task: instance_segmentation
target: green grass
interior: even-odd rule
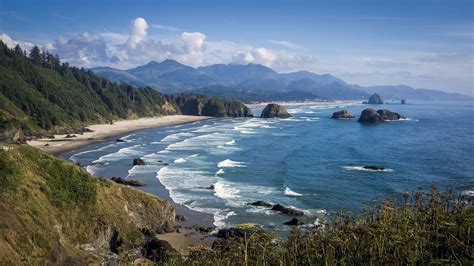
[[[416,264],[448,264],[471,265],[474,261],[474,236],[472,231],[474,223],[474,209],[471,201],[468,197],[454,194],[450,191],[440,193],[434,187],[429,193],[417,192],[403,195],[402,200],[387,200],[378,206],[373,206],[357,216],[346,213],[339,213],[319,226],[311,229],[293,229],[285,240],[272,233],[266,233],[256,229],[249,229],[245,237],[220,242],[212,248],[195,248],[188,259],[175,258],[170,264],[261,265],[348,265],[371,264],[379,265]]]

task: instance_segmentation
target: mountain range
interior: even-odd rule
[[[97,67],[89,69],[96,74],[114,81],[128,83],[139,87],[148,86],[166,93],[176,93],[187,92],[198,93],[206,95],[237,99],[246,102],[285,100],[290,100],[294,101],[322,99],[339,100],[358,100],[367,99],[372,93],[378,93],[386,100],[396,99],[419,100],[445,100],[460,101],[473,100],[471,96],[428,89],[416,89],[405,85],[393,86],[374,86],[366,87],[350,84],[330,74],[317,74],[307,71],[301,71],[281,74],[268,67],[257,64],[242,65],[238,64],[216,64],[194,68],[169,59],[161,62],[152,61],[147,64],[134,68],[123,70],[107,67]]]

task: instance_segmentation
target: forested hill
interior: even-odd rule
[[[175,102],[175,97],[165,95],[150,88],[136,88],[127,84],[119,84],[97,76],[91,71],[69,66],[67,62],[61,63],[59,58],[47,52],[41,52],[38,47],[34,47],[28,54],[18,46],[13,49],[8,48],[4,43],[0,41],[0,134],[4,136],[21,129],[24,134],[29,135],[50,131],[62,131],[80,128],[85,124],[109,122],[118,119],[128,119],[149,116],[156,116],[182,113],[181,109]],[[218,113],[209,112],[205,114],[222,117],[243,114],[251,114],[243,104],[219,99],[200,98],[197,104],[201,106],[211,105],[207,109],[217,109]],[[204,115],[198,112],[194,115]]]

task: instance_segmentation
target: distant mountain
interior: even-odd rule
[[[279,99],[285,95],[289,96],[287,100],[302,101],[311,98],[324,98],[336,100],[358,100],[367,99],[372,93],[378,93],[385,99],[430,100],[472,100],[472,97],[459,94],[446,93],[441,91],[422,89],[416,89],[406,86],[378,86],[364,87],[354,84],[350,84],[330,74],[321,75],[306,71],[302,71],[280,74],[269,68],[262,65],[254,64],[241,65],[237,64],[217,64],[195,68],[184,65],[174,60],[166,60],[162,62],[152,61],[148,64],[127,70],[121,70],[110,68],[96,68],[90,69],[97,74],[115,81],[127,82],[136,86],[142,86],[146,85],[166,93],[197,92],[212,96],[218,95],[224,97],[243,99],[254,101],[263,101],[274,98]],[[215,88],[226,88],[220,91]]]
[[[364,88],[366,92],[370,94],[375,93],[380,94],[383,100],[397,99],[398,100],[402,99],[417,100],[435,100],[442,101],[440,100],[451,101],[470,101],[474,100],[473,97],[468,96],[456,93],[448,93],[436,90],[426,89],[415,89],[411,87],[404,85],[400,85],[398,86],[372,86]]]

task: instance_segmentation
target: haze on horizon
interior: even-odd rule
[[[26,50],[35,44],[58,55],[71,64],[84,67],[107,66],[123,69],[145,64],[153,60],[173,59],[194,67],[219,63],[253,63],[265,65],[279,72],[306,70],[321,74],[330,73],[348,82],[364,86],[375,85],[395,85],[404,84],[419,88],[427,88],[460,93],[473,96],[474,79],[473,68],[474,61],[473,40],[474,36],[473,13],[473,2],[462,0],[387,1],[337,1],[248,1],[87,1],[76,2],[47,0],[40,3],[22,0],[13,1],[0,0],[0,39],[10,46],[19,44]]]

